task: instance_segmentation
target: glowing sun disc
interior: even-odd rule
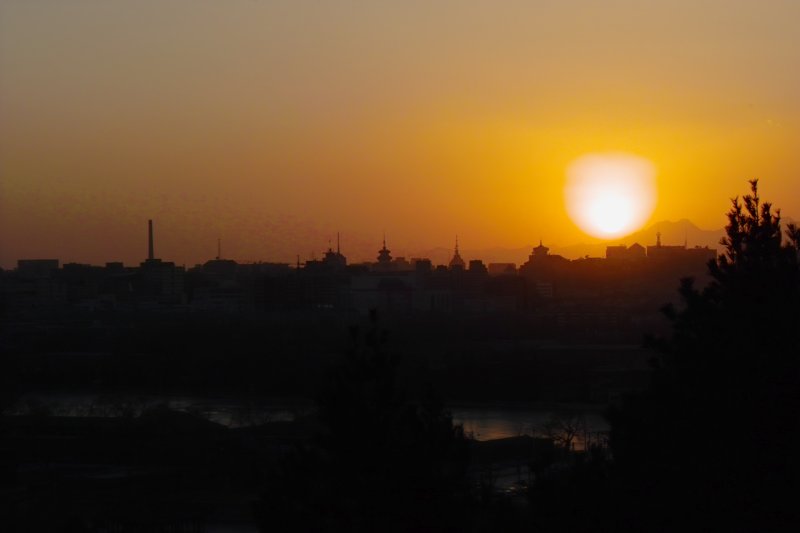
[[[614,238],[624,236],[640,228],[651,216],[656,204],[655,168],[651,162],[646,159],[633,155],[620,153],[587,154],[572,162],[567,169],[567,180],[565,188],[565,198],[567,211],[570,217],[579,228],[590,235],[602,238]]]

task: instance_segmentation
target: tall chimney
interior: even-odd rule
[[[153,228],[153,221],[148,219],[148,260],[154,260],[154,249]]]

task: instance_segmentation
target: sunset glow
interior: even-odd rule
[[[226,255],[237,260],[293,262],[320,256],[338,231],[351,261],[373,260],[385,229],[394,254],[413,258],[451,247],[454,234],[463,236],[465,256],[522,263],[540,237],[566,258],[603,253],[582,248],[598,238],[614,238],[643,223],[685,219],[708,231],[723,228],[729,194],[759,176],[766,195],[781,199],[784,215],[799,218],[800,132],[800,48],[795,41],[800,2],[744,3],[706,2],[510,2],[378,3],[346,8],[339,2],[316,3],[189,0],[120,2],[2,2],[0,23],[0,268],[13,268],[19,258],[57,257],[64,262],[102,264],[110,259],[136,265],[145,252],[141,227],[156,218],[160,254],[188,266],[213,258],[221,237]],[[638,153],[658,168],[659,195],[657,204],[617,193],[567,208],[563,201],[565,168],[586,153]],[[484,252],[498,249],[515,251],[491,256]]]
[[[800,230],[800,0],[442,0],[438,1],[256,0],[0,0],[0,491],[0,531],[375,531],[564,532],[783,531],[800,522],[793,495],[800,475]]]
[[[595,237],[606,238],[620,237],[639,229],[651,216],[656,205],[655,172],[654,165],[644,158],[625,154],[589,154],[574,161],[568,168],[565,192],[567,210],[572,220],[585,232]]]

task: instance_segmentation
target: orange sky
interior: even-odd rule
[[[11,267],[18,258],[54,257],[66,262],[142,261],[146,253],[146,219],[155,218],[158,256],[190,265],[216,255],[216,238],[223,238],[224,255],[241,260],[289,261],[323,251],[330,237],[341,230],[350,260],[371,259],[385,229],[396,254],[451,244],[457,232],[465,248],[517,247],[543,240],[555,245],[597,241],[581,232],[567,217],[562,194],[567,163],[586,152],[623,151],[646,157],[658,168],[659,201],[651,221],[688,218],[703,228],[722,227],[729,196],[747,191],[746,179],[760,176],[763,196],[800,218],[800,1],[583,1],[291,2],[192,0],[117,2],[56,0],[0,3],[0,266]]]

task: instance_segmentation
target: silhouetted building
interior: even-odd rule
[[[0,305],[6,312],[20,314],[41,312],[53,309],[62,303],[65,297],[62,285],[55,279],[58,273],[59,261],[54,259],[33,259],[31,260],[18,260],[17,269],[8,275],[3,276],[2,294],[0,292]]]
[[[689,258],[694,262],[702,262],[705,266],[708,262],[708,261],[716,259],[717,256],[716,249],[712,249],[707,246],[699,247],[701,246],[694,246],[696,247],[686,249],[686,253]]]
[[[530,260],[546,258],[549,254],[549,248],[543,245],[541,239],[538,246],[534,247],[532,253],[529,257]]]
[[[374,309],[386,313],[407,313],[413,310],[416,279],[414,272],[387,272],[369,272],[351,277],[350,288],[351,302],[354,309],[361,314]]]
[[[412,258],[411,263],[415,271],[419,273],[429,274],[432,270],[432,263],[430,259],[418,258]]]
[[[559,255],[550,255],[548,247],[544,246],[540,240],[539,245],[533,248],[532,252],[529,257],[528,261],[521,266],[519,270],[520,274],[526,276],[533,276],[545,274],[550,275],[554,274],[556,269],[563,266],[570,261]]]
[[[490,276],[511,275],[516,275],[517,271],[516,264],[512,263],[489,263],[488,268],[488,272]]]
[[[148,306],[161,305],[172,305],[181,304],[185,302],[184,281],[185,268],[176,266],[173,262],[165,262],[154,257],[154,242],[153,221],[148,220],[148,258],[140,264],[139,270],[135,285],[135,292],[140,305]]]
[[[394,271],[410,271],[414,270],[413,265],[403,257],[398,257],[393,259],[392,266]]]
[[[534,247],[527,262],[520,267],[519,274],[527,280],[529,289],[534,296],[544,298],[553,298],[556,293],[556,288],[558,280],[562,277],[565,268],[569,265],[570,261],[559,255],[550,255],[548,247],[544,246],[540,240],[539,246]]]
[[[238,265],[236,261],[217,258],[217,259],[210,260],[203,264],[202,271],[207,278],[217,283],[226,282],[232,282],[236,280]]]
[[[165,262],[158,259],[153,259],[141,263],[136,288],[137,294],[141,303],[173,305],[184,303],[184,268],[176,266],[173,262]]]
[[[374,267],[376,271],[385,272],[392,271],[394,268],[392,264],[392,259],[390,250],[386,246],[386,240],[384,235],[382,247],[378,253],[377,262]]]
[[[120,273],[124,272],[125,268],[123,262],[106,262],[105,265],[106,270],[109,274]]]
[[[647,247],[647,258],[653,260],[667,260],[681,258],[683,253],[686,249],[686,245],[663,245],[661,241],[661,233],[658,231],[656,245]]]
[[[606,259],[614,261],[635,261],[644,260],[647,256],[645,248],[642,245],[635,243],[628,247],[624,245],[611,246],[607,246],[606,251]]]
[[[337,234],[337,247],[335,253],[330,246],[327,251],[326,251],[322,260],[323,265],[331,269],[338,270],[343,270],[347,265],[346,257],[340,252],[340,240],[338,232]]]
[[[659,263],[668,263],[678,268],[682,268],[689,267],[695,269],[699,268],[703,270],[708,261],[716,258],[716,250],[708,247],[701,247],[687,248],[686,242],[682,245],[663,245],[661,241],[661,234],[660,231],[657,235],[656,245],[647,247],[647,259]]]
[[[22,259],[17,261],[17,271],[18,275],[30,278],[47,278],[51,277],[53,273],[59,269],[59,260],[55,259]]]
[[[459,251],[458,238],[456,237],[455,247],[453,256],[449,263],[448,267],[452,270],[464,270],[466,265],[465,261],[461,257]]]
[[[488,269],[484,264],[482,260],[477,259],[475,260],[470,260],[469,265],[468,272],[472,274],[479,274],[483,275],[488,274]]]
[[[74,263],[66,263],[57,274],[58,281],[62,284],[67,303],[85,309],[93,309],[101,305],[98,301],[101,290],[102,283],[106,273],[103,267]]]

